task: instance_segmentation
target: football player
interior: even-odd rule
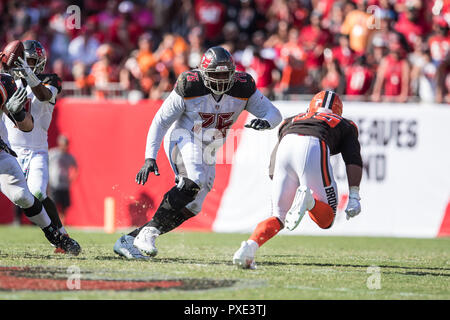
[[[362,161],[357,127],[353,122],[342,117],[343,105],[339,96],[331,91],[321,91],[313,97],[306,112],[286,119],[280,127],[279,132],[279,140],[271,156],[270,175],[273,181],[272,188],[272,201],[273,205],[272,216],[259,223],[248,240],[242,242],[241,246],[235,253],[233,257],[233,264],[243,268],[255,269],[255,254],[258,248],[284,228],[294,230],[298,225],[307,210],[311,218],[320,228],[327,229],[332,226],[335,216],[338,200],[338,191],[329,160],[330,155],[341,153],[346,166],[349,189],[349,199],[346,211],[347,219],[354,217],[361,212],[359,189],[362,174]]]
[[[51,244],[68,252],[77,255],[80,251],[79,245],[73,240],[64,236],[52,222],[42,204],[30,191],[22,171],[18,163],[15,158],[18,155],[8,146],[7,131],[4,122],[0,121],[0,191],[11,201],[18,206],[24,209],[25,214],[29,220],[40,227]],[[9,120],[15,124],[15,130],[26,132],[30,132],[36,130],[34,121],[32,115],[24,109],[27,99],[27,92],[25,88],[17,88],[14,80],[12,76],[8,74],[0,74],[0,117],[7,116]]]
[[[27,40],[23,42],[24,48],[24,59],[19,56],[15,66],[8,71],[15,77],[17,87],[26,89],[27,95],[27,100],[24,108],[33,116],[34,122],[34,130],[27,132],[20,131],[15,129],[15,123],[8,117],[3,117],[8,133],[8,138],[12,148],[18,155],[18,161],[26,178],[28,186],[32,194],[41,201],[52,221],[64,235],[68,237],[67,232],[62,224],[55,205],[53,201],[47,196],[47,189],[49,177],[48,158],[48,138],[47,134],[51,121],[57,94],[61,91],[61,79],[55,74],[43,74],[47,58],[45,50],[41,44],[35,40]],[[61,253],[65,253],[61,248],[56,248],[54,252]]]
[[[230,53],[222,47],[212,47],[207,50],[201,59],[200,68],[185,72],[179,76],[175,87],[156,114],[149,129],[145,154],[145,163],[136,176],[136,183],[144,185],[151,171],[159,177],[158,167],[155,160],[163,138],[167,156],[176,177],[176,185],[165,194],[151,221],[118,239],[114,246],[114,252],[129,259],[145,259],[158,253],[154,243],[157,237],[174,229],[200,212],[206,195],[212,188],[215,176],[215,152],[225,141],[228,130],[236,120],[242,111],[246,110],[257,117],[245,126],[257,130],[273,129],[282,121],[281,113],[256,87],[253,78],[245,72],[235,72],[235,64]]]

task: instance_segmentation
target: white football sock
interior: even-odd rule
[[[51,221],[47,213],[43,207],[42,210],[39,214],[38,214],[31,217],[27,217],[30,221],[37,225],[42,229],[46,228],[47,227],[51,224]]]

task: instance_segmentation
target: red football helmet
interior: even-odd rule
[[[217,46],[208,49],[203,56],[199,67],[203,80],[205,86],[217,95],[222,95],[234,85],[234,75],[236,67],[232,55],[224,48]]]
[[[343,105],[339,95],[332,91],[326,90],[327,91],[322,91],[318,93],[314,96],[310,102],[307,112],[331,112],[341,116],[343,109]]]

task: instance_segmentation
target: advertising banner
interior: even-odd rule
[[[332,157],[333,172],[338,185],[340,199],[336,219],[332,228],[325,230],[321,229],[306,215],[297,229],[292,232],[282,231],[286,234],[296,234],[428,237],[450,234],[449,208],[450,190],[450,127],[448,123],[450,116],[450,108],[442,106],[360,103],[346,102],[344,106],[343,116],[352,120],[358,125],[364,167],[360,193],[361,197],[362,212],[358,217],[347,221],[344,210],[346,205],[348,190],[345,167],[340,154]],[[267,131],[263,133],[246,131],[242,138],[234,159],[230,182],[223,198],[212,230],[220,232],[250,232],[258,222],[271,214],[271,199],[270,195],[271,181],[268,176],[269,157],[276,140],[277,131]],[[276,106],[282,111],[284,118],[302,112],[306,109],[306,102],[275,102]]]
[[[339,201],[337,215],[332,229],[322,230],[306,215],[294,232],[281,231],[286,234],[421,237],[450,236],[450,125],[450,108],[443,106],[416,104],[381,104],[357,102],[345,102],[343,116],[354,121],[358,127],[364,165],[360,194],[362,211],[356,218],[347,221],[345,215],[348,189],[345,166],[340,155],[331,157],[333,173],[338,185]],[[78,99],[61,99],[57,103],[49,133],[49,146],[55,146],[57,134],[65,134],[70,140],[69,152],[76,158],[79,173],[71,188],[72,204],[67,213],[66,224],[70,226],[100,228],[105,226],[105,203],[114,208],[114,216],[107,219],[116,229],[142,225],[151,218],[163,196],[174,184],[174,175],[162,146],[158,155],[159,176],[151,175],[145,186],[136,184],[135,177],[143,163],[148,128],[162,101],[142,101],[134,105],[126,101],[98,101]],[[268,175],[269,158],[277,139],[278,130],[255,131],[243,127],[253,116],[244,111],[229,132],[227,141],[217,155],[216,176],[213,188],[206,198],[202,212],[182,225],[179,229],[224,232],[251,232],[258,222],[271,215],[271,181]],[[273,102],[286,117],[302,112],[306,109],[307,101],[292,102],[277,101]],[[10,223],[13,219],[13,206],[1,195],[0,223]]]

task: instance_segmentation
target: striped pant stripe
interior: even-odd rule
[[[329,170],[329,162],[328,149],[326,144],[323,140],[320,142],[321,156],[321,170],[323,183],[324,187],[327,187],[331,185],[331,180]]]

